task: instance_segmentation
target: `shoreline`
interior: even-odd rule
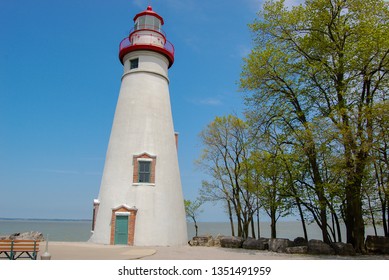
[[[86,242],[91,236],[91,220],[77,220],[43,219],[39,220],[29,219],[22,219],[18,220],[14,219],[0,220],[0,235],[9,235],[18,232],[25,232],[34,231],[41,232],[45,237],[49,234],[49,241],[82,242]],[[230,227],[229,222],[198,222],[199,228],[198,236],[202,236],[209,235],[216,236],[220,235],[231,236]],[[297,237],[304,236],[300,226],[300,222],[296,221],[279,221],[277,224],[277,238],[285,238],[293,240]],[[315,224],[312,224],[307,227],[308,233],[308,239],[315,239],[322,240],[321,232]],[[256,233],[257,238],[259,237],[270,238],[270,225],[266,222],[260,222],[261,228],[260,236]],[[188,242],[195,234],[195,230],[192,222],[187,222]],[[366,235],[374,235],[374,231],[368,226],[366,228]],[[378,235],[383,237],[383,228],[378,228]],[[344,243],[345,233],[345,229],[342,228],[342,240]]]

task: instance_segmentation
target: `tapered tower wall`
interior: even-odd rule
[[[168,69],[172,62],[162,53],[151,50],[135,50],[129,51],[122,59],[124,70],[108,148],[98,200],[99,204],[93,235],[89,241],[106,244],[115,244],[115,230],[113,226],[115,215],[126,215],[133,218],[128,220],[134,224],[134,228],[129,227],[129,236],[134,239],[127,243],[139,246],[149,246],[156,245],[160,246],[183,245],[187,243],[187,232],[177,153],[176,141],[171,110],[169,88]],[[148,182],[139,182],[139,161],[151,161],[151,174]],[[131,65],[131,60],[137,60],[136,68]]]

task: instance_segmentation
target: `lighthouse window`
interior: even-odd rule
[[[135,30],[142,29],[146,28],[145,27],[145,23],[146,21],[145,16],[141,16],[143,17],[139,17],[135,25]]]
[[[137,59],[131,59],[130,62],[130,69],[133,69],[138,68],[139,62],[139,58],[135,58]]]
[[[155,181],[156,161],[156,156],[151,155],[147,153],[141,153],[143,154],[136,155],[132,158],[134,159],[133,166],[133,185],[139,185],[146,184],[155,185]]]
[[[138,179],[139,177],[139,182],[145,183],[149,183],[150,182],[151,166],[151,162],[149,161],[139,161],[139,174]]]
[[[147,17],[146,20],[146,24],[148,27],[148,28],[159,31],[160,29],[160,20],[158,18],[152,17]]]
[[[150,29],[160,31],[161,25],[161,23],[159,19],[153,16],[149,16],[145,15],[147,16],[142,16],[137,19],[135,23],[134,29],[136,30],[145,29]]]
[[[146,16],[146,28],[151,29],[152,29],[154,24],[153,25],[154,19],[154,17],[148,16]]]

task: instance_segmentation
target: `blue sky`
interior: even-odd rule
[[[118,45],[132,27],[134,15],[144,10],[150,4],[165,20],[164,30],[168,38],[175,46],[175,63],[169,70],[172,111],[176,131],[180,132],[179,147],[179,159],[184,196],[188,200],[196,197],[204,175],[194,166],[194,160],[199,157],[201,148],[198,133],[217,116],[232,113],[241,114],[243,107],[242,94],[238,92],[238,82],[242,64],[242,58],[249,53],[251,46],[251,35],[246,24],[253,21],[262,4],[261,0],[213,0],[207,1],[185,0],[115,0],[111,1],[93,0],[0,0],[0,194],[0,217],[53,218],[91,218],[93,201],[98,195],[107,147],[122,75],[122,66],[118,59]],[[207,204],[199,220],[206,221],[224,221],[226,217],[220,208]]]

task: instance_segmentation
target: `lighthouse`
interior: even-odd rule
[[[178,134],[174,131],[170,100],[168,70],[174,63],[174,47],[167,39],[162,27],[165,20],[150,7],[134,16],[134,26],[127,37],[119,45],[119,58],[123,66],[123,72],[118,100],[109,141],[99,195],[93,204],[93,218],[91,242],[106,244],[120,244],[142,246],[167,246],[187,244],[187,228],[177,153],[177,140]]]

